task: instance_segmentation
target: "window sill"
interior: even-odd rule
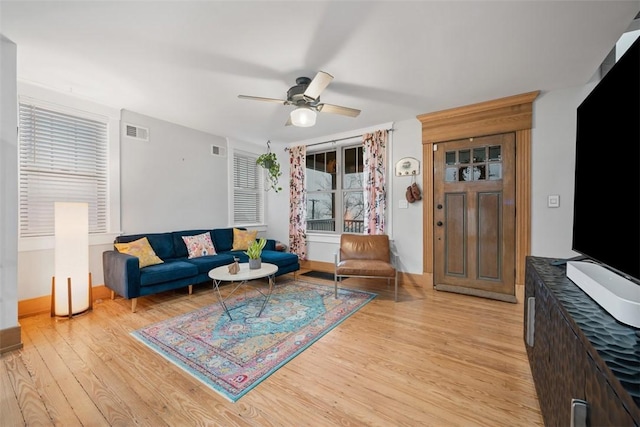
[[[326,243],[339,244],[340,240],[340,234],[319,233],[307,232],[306,234],[308,243],[309,242]]]
[[[55,249],[55,236],[44,236],[42,237],[38,237],[18,238],[18,252],[45,250]],[[112,244],[117,236],[121,234],[120,232],[93,234],[89,236],[89,246],[94,246]]]

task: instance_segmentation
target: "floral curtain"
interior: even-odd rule
[[[301,260],[307,260],[306,227],[306,194],[305,183],[306,161],[306,146],[298,146],[290,148],[290,208],[289,241],[290,251],[298,255]]]
[[[386,151],[388,136],[388,130],[381,130],[363,135],[363,159],[364,167],[363,171],[364,189],[364,234],[384,234],[385,228],[386,194],[386,182],[385,178],[386,160]]]

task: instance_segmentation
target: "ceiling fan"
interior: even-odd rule
[[[338,114],[351,117],[356,117],[360,114],[360,110],[336,105],[320,103],[320,95],[333,79],[333,76],[320,70],[312,80],[307,77],[298,77],[296,80],[296,85],[291,87],[287,92],[287,100],[243,95],[238,95],[238,98],[262,101],[280,103],[284,105],[292,105],[296,106],[285,125],[292,125],[300,127],[309,127],[314,125],[316,121],[316,112]]]

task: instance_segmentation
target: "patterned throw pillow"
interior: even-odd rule
[[[235,228],[233,230],[233,245],[232,250],[247,250],[249,245],[256,240],[258,230],[242,230]]]
[[[116,243],[114,244],[118,252],[128,254],[139,258],[139,267],[141,268],[152,265],[163,263],[163,260],[158,257],[146,237],[127,243]]]
[[[195,258],[210,255],[217,255],[209,232],[198,235],[190,236],[181,236],[187,248],[188,252],[188,258]]]

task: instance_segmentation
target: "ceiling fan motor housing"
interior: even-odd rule
[[[296,85],[290,88],[287,92],[287,99],[291,104],[296,105],[305,105],[314,106],[320,101],[320,97],[314,100],[304,97],[304,93],[311,82],[311,79],[307,77],[298,77],[296,80]]]

